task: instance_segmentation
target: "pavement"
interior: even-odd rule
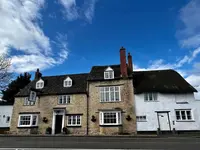
[[[37,147],[37,150],[44,150],[44,149],[41,148],[46,148],[45,150],[50,149],[53,148],[52,150],[61,149],[133,149],[133,150],[137,149],[150,150],[148,149],[155,150],[169,150],[167,149],[176,150],[199,150],[200,148],[200,138],[196,137],[153,137],[155,138],[148,137],[144,138],[140,137],[68,137],[61,136],[55,137],[57,136],[41,137],[34,137],[12,136],[1,136],[0,139],[0,150],[2,149],[9,150],[33,150]]]

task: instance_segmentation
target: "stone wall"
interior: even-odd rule
[[[61,107],[65,108],[66,106],[66,113],[69,114],[83,114],[81,117],[81,127],[77,128],[75,130],[68,127],[68,130],[69,128],[71,134],[86,134],[87,124],[87,118],[86,114],[87,110],[86,111],[87,102],[87,98],[86,94],[72,94],[72,99],[70,104],[60,105],[58,103],[58,95],[50,96],[52,95],[46,96],[41,96],[39,99],[38,96],[34,106],[25,106],[23,105],[24,101],[24,97],[15,98],[15,102],[13,108],[12,118],[11,121],[10,132],[13,134],[28,134],[37,132],[37,133],[41,134],[45,134],[46,128],[48,127],[52,127],[53,109],[57,107]],[[30,128],[18,128],[18,125],[19,113],[25,113],[25,112],[29,113],[35,112],[39,112],[38,128],[34,129]],[[48,121],[47,123],[42,122],[44,116],[45,117],[49,120]],[[65,116],[65,127],[67,124],[67,116]]]
[[[107,81],[91,82],[89,84],[89,133],[90,135],[109,134],[120,134],[127,133],[131,134],[135,134],[136,132],[136,118],[135,111],[134,94],[132,80],[130,79],[122,79],[120,80]],[[120,108],[122,111],[122,126],[120,127],[100,127],[99,124],[99,109],[111,109],[115,110],[116,108]],[[121,101],[117,102],[100,102],[100,86],[120,86]],[[96,120],[96,122],[92,122],[91,119],[93,115],[95,116]],[[127,115],[130,115],[131,119],[130,121],[126,121],[128,120],[126,119]]]

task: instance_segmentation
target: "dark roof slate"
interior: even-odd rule
[[[88,81],[101,81],[105,80],[104,77],[104,71],[109,67],[113,69],[114,73],[114,79],[119,79],[123,78],[121,76],[120,66],[119,64],[117,65],[113,65],[97,66],[93,66],[90,72],[88,77]],[[132,76],[132,72],[128,69],[127,69],[129,77],[130,76]],[[107,78],[106,80],[108,80]]]
[[[137,93],[150,92],[170,93],[190,93],[197,92],[197,90],[186,81],[180,74],[173,70],[169,69],[170,70],[163,70],[145,71],[134,71],[133,74],[133,79],[134,91],[137,95]]]
[[[55,76],[45,76],[41,78],[44,82],[44,88],[35,90],[37,80],[34,80],[30,83],[15,96],[17,97],[24,96],[28,96],[30,91],[30,90],[34,90],[38,92],[38,95],[49,95],[66,94],[71,94],[86,93],[87,82],[88,74],[86,73],[82,74],[74,74]],[[70,77],[72,80],[72,87],[64,87],[63,85],[63,81],[68,77]]]

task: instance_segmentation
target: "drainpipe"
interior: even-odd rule
[[[87,102],[86,106],[87,112],[86,117],[87,121],[86,126],[87,126],[86,131],[86,135],[88,135],[89,131],[89,84],[87,80],[87,94],[86,92],[87,96],[87,100],[86,104]]]

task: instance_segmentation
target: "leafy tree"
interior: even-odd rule
[[[4,91],[2,91],[3,95],[2,99],[7,100],[7,102],[12,103],[14,103],[14,97],[20,90],[21,89],[22,89],[28,84],[31,82],[30,77],[31,79],[31,75],[28,73],[24,73],[24,75],[20,74],[17,78],[17,79],[12,81],[8,86],[8,88]]]
[[[10,68],[11,63],[10,59],[6,58],[6,55],[0,55],[0,90],[4,90],[7,86],[11,78],[11,76],[12,74],[8,72],[9,66]]]

